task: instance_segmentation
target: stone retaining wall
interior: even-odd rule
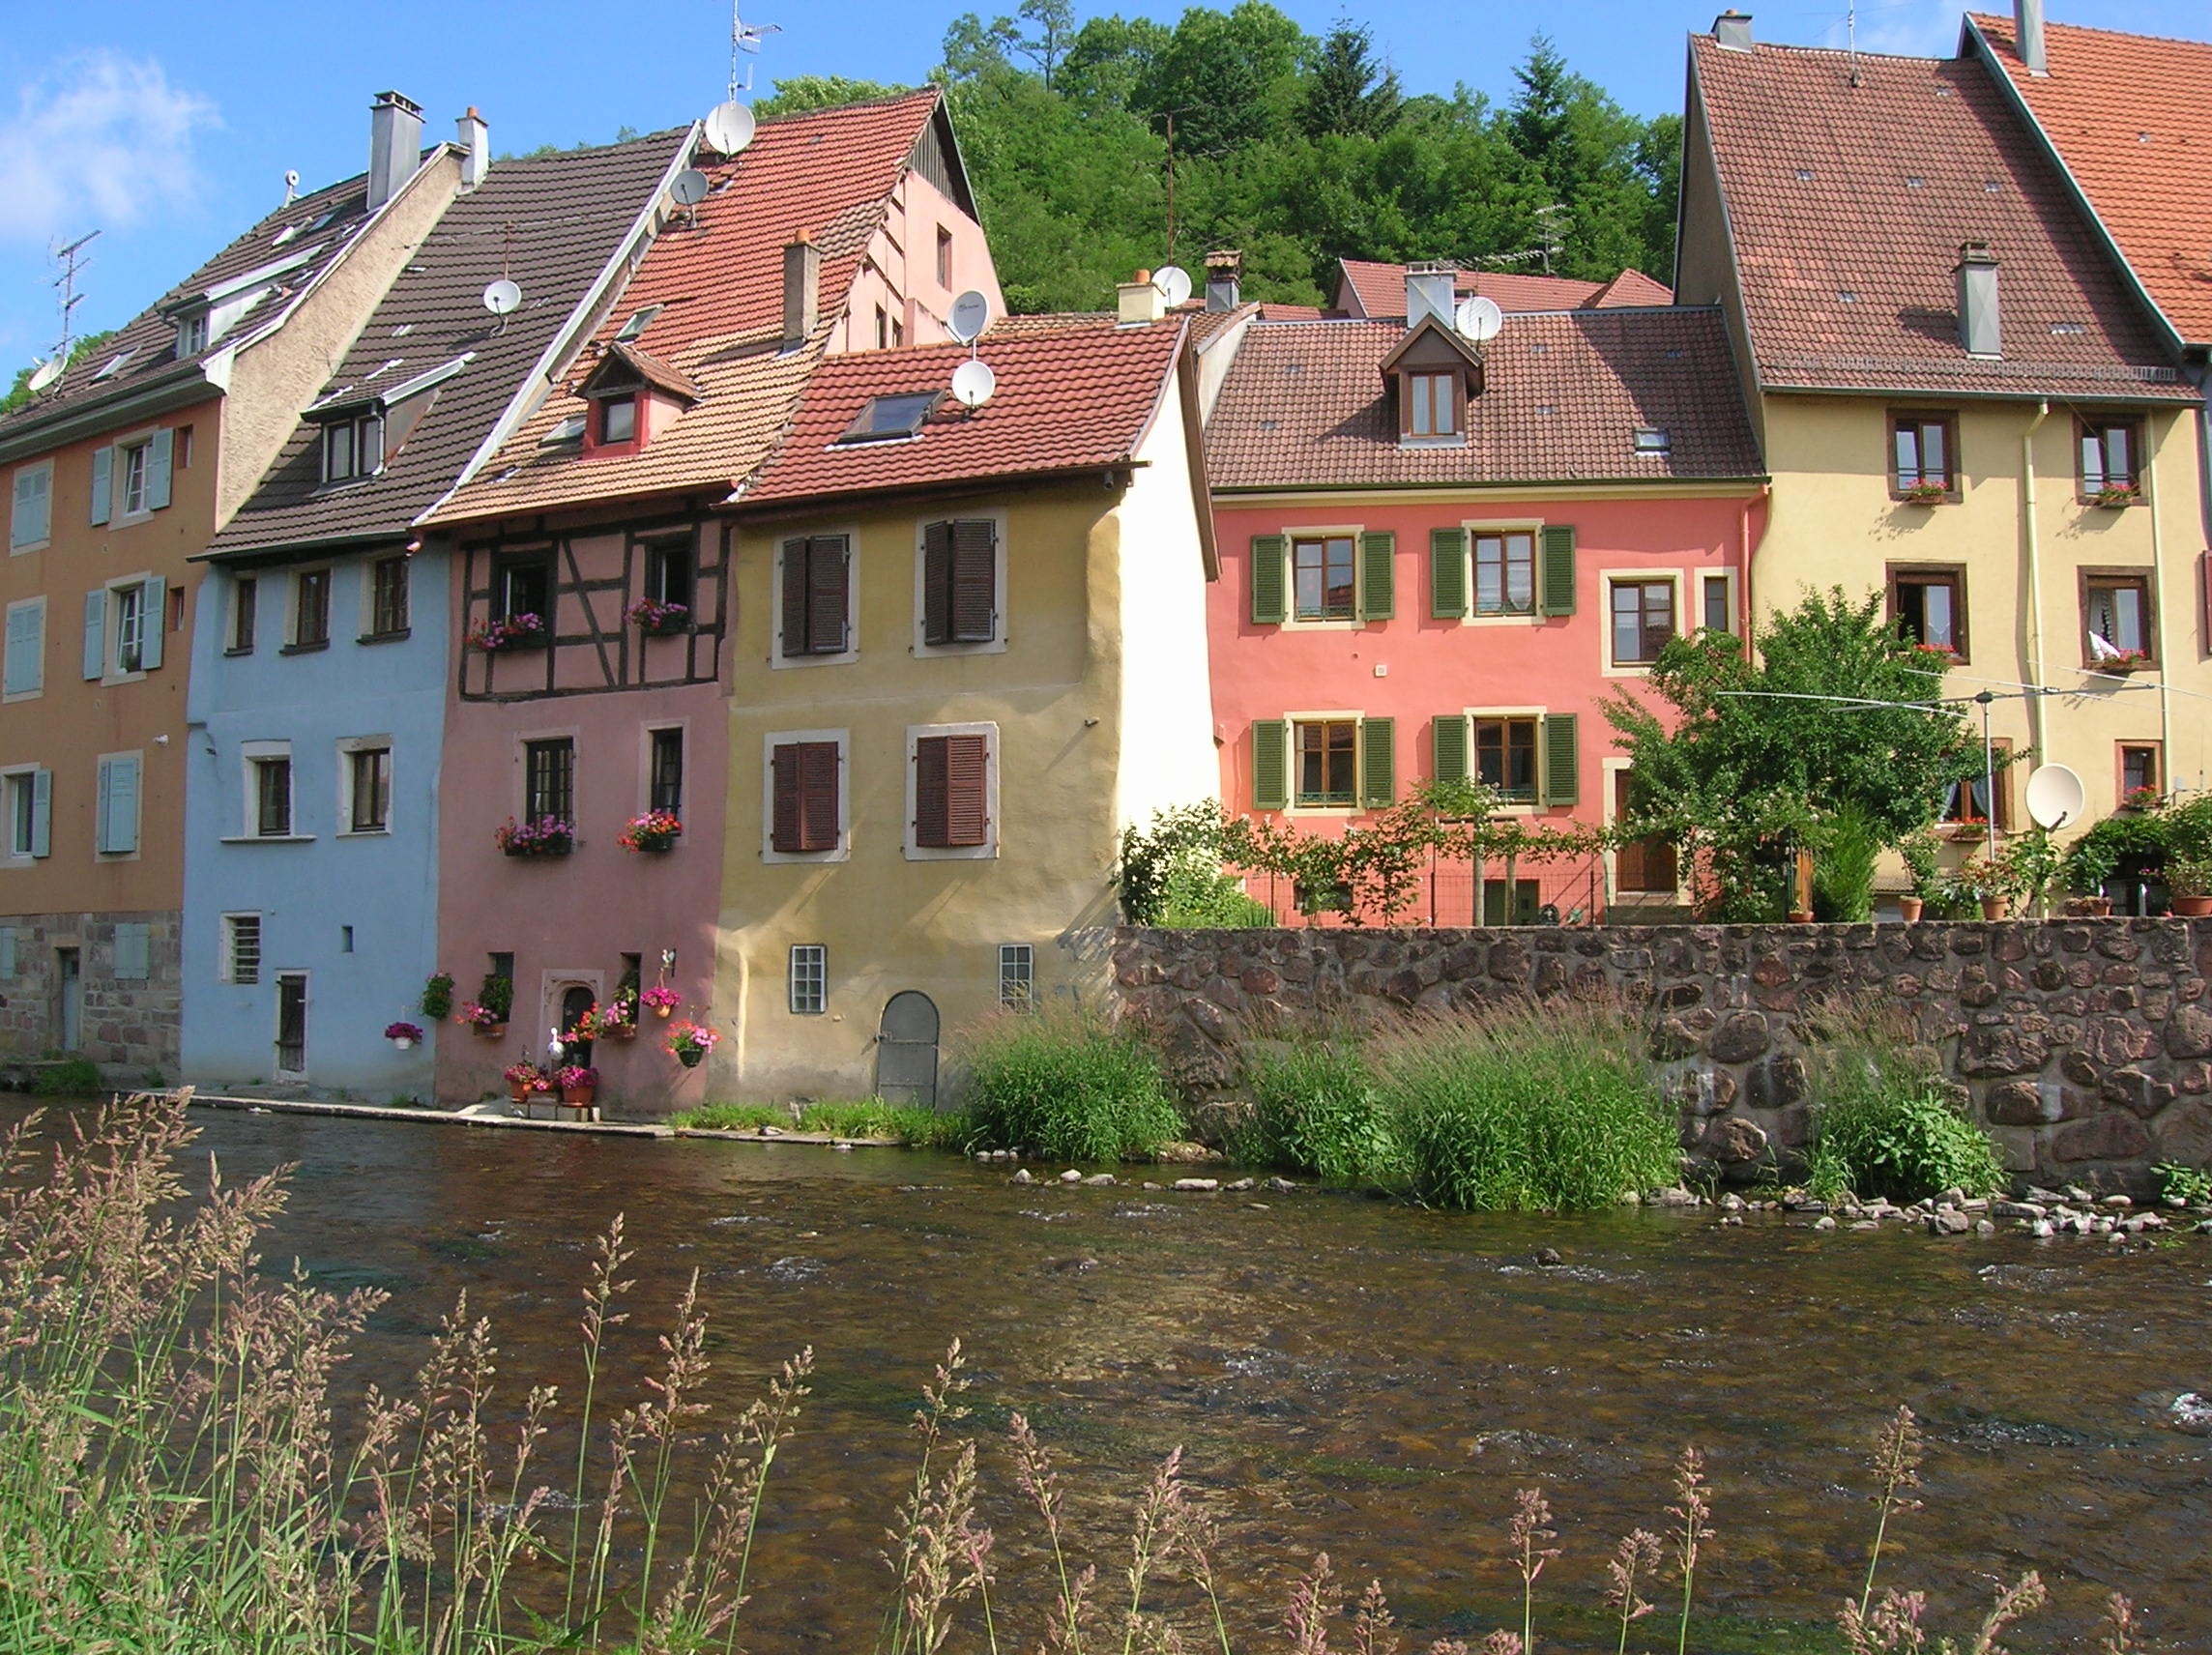
[[[1121,931],[1115,943],[1119,1009],[1154,1035],[1185,1089],[1196,1094],[1234,1091],[1239,1048],[1306,1028],[1372,1025],[1408,1012],[1472,1013],[1504,1000],[1615,996],[1648,1009],[1652,1056],[1683,1112],[1684,1146],[1746,1180],[1806,1142],[1811,1122],[1799,1013],[1837,994],[1873,996],[1906,1009],[2019,1174],[2113,1187],[2140,1188],[2155,1161],[2212,1162],[2212,920],[2120,919],[1795,926],[1622,926],[1598,929]]]

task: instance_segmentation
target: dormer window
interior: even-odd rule
[[[1467,442],[1469,398],[1482,392],[1484,363],[1474,345],[1432,315],[1425,315],[1410,329],[1382,363],[1382,378],[1397,405],[1396,421],[1401,443],[1410,446],[1461,446]]]
[[[354,419],[339,421],[324,426],[322,442],[322,481],[326,486],[371,476],[382,470],[385,460],[385,422],[381,413],[372,412]]]
[[[1457,374],[1445,372],[1413,372],[1405,375],[1409,403],[1405,434],[1417,438],[1459,435]]]
[[[684,373],[619,338],[609,343],[600,359],[577,389],[590,410],[584,430],[586,458],[602,451],[636,452],[699,398],[698,387]]]
[[[598,403],[599,428],[597,440],[602,445],[633,443],[638,433],[638,417],[637,396],[632,393],[605,397]]]
[[[181,360],[196,355],[205,350],[208,344],[208,315],[203,311],[179,317],[177,324],[177,358]]]

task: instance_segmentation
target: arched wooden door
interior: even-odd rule
[[[568,1062],[589,1067],[592,1060],[593,1042],[576,1036],[578,1023],[595,1004],[596,997],[588,986],[576,985],[568,988],[562,995],[559,1026]]]
[[[877,1048],[876,1093],[888,1103],[935,1108],[937,1088],[939,1014],[930,997],[917,991],[901,991],[888,1002],[882,1014]]]

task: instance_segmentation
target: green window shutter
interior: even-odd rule
[[[1384,808],[1395,802],[1394,718],[1367,718],[1360,723],[1361,796],[1363,804],[1371,808]]]
[[[1394,617],[1394,574],[1395,536],[1387,532],[1372,532],[1361,535],[1360,608],[1364,620],[1386,620]]]
[[[88,681],[103,677],[105,663],[104,626],[108,602],[108,593],[103,587],[87,594],[85,603],[82,659],[82,677]]]
[[[1285,720],[1266,720],[1253,723],[1253,807],[1260,810],[1285,809],[1289,804],[1289,727]]]
[[[47,857],[50,854],[52,799],[52,771],[39,769],[33,775],[33,813],[31,854],[36,858]]]
[[[1433,529],[1431,536],[1430,561],[1431,576],[1431,614],[1437,618],[1464,618],[1468,611],[1468,537],[1465,529]]]
[[[94,526],[108,524],[111,514],[111,490],[114,450],[111,445],[95,450],[91,457],[91,484],[90,521]]]
[[[1251,540],[1251,616],[1254,623],[1260,624],[1280,624],[1287,619],[1287,538],[1281,536],[1254,536]]]
[[[1576,529],[1570,525],[1548,525],[1542,530],[1540,584],[1541,611],[1547,617],[1572,615],[1576,610]]]
[[[167,600],[165,577],[153,576],[147,579],[143,586],[140,668],[149,671],[160,668],[162,663],[163,635],[166,625]]]
[[[170,504],[174,432],[165,427],[156,432],[150,443],[146,470],[146,505],[149,509],[164,508]]]
[[[1465,781],[1469,774],[1469,724],[1465,713],[1438,714],[1432,721],[1433,763],[1432,775],[1434,780],[1453,782]]]
[[[0,978],[13,978],[16,973],[15,933],[14,927],[0,927]]]
[[[1546,804],[1573,806],[1579,802],[1579,753],[1577,713],[1548,714],[1542,721],[1543,798]]]

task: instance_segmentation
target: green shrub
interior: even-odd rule
[[[2191,1167],[2181,1163],[2168,1161],[2157,1164],[2153,1169],[2153,1174],[2161,1179],[2161,1197],[2197,1204],[2212,1201],[2212,1169]]]
[[[1264,928],[1277,923],[1266,905],[1249,896],[1238,880],[1221,873],[1187,867],[1170,871],[1164,882],[1160,903],[1152,922],[1166,928],[1218,929]]]
[[[1941,1077],[1924,1052],[1913,1049],[1899,1024],[1861,1008],[1837,1013],[1811,1026],[1816,1098],[1809,1181],[1814,1194],[1830,1201],[1846,1195],[1912,1203],[1957,1186],[1971,1195],[1991,1194],[2006,1185],[2004,1169],[1992,1138],[1943,1096]]]
[[[720,1102],[705,1104],[693,1110],[677,1113],[669,1118],[670,1126],[706,1130],[752,1130],[764,1125],[793,1126],[793,1117],[787,1109],[772,1105]]]
[[[1247,1142],[1237,1144],[1238,1158],[1308,1173],[1330,1182],[1393,1181],[1403,1174],[1403,1157],[1391,1119],[1378,1094],[1375,1076],[1359,1048],[1347,1042],[1306,1044],[1280,1054],[1255,1056],[1245,1069],[1254,1113]]]
[[[971,1126],[964,1116],[917,1106],[896,1106],[876,1098],[856,1101],[809,1104],[801,1110],[799,1122],[800,1130],[855,1138],[893,1138],[915,1147],[959,1148]]]
[[[1829,922],[1861,922],[1871,919],[1877,860],[1881,847],[1878,827],[1864,811],[1850,805],[1838,810],[1825,824],[1815,859],[1814,905],[1817,917]]]
[[[1429,1205],[1477,1210],[1585,1209],[1610,1206],[1628,1191],[1673,1183],[1679,1168],[1676,1114],[1662,1098],[1644,1059],[1642,1031],[1618,1009],[1526,1005],[1486,1011],[1480,1021],[1423,1020],[1379,1041],[1372,1056],[1380,1099],[1393,1120],[1412,1194]]]
[[[994,1017],[964,1032],[957,1043],[969,1126],[965,1147],[1033,1150],[1050,1158],[1082,1161],[1150,1158],[1184,1129],[1154,1053],[1137,1038],[1077,1010],[1057,1009]]]
[[[85,1094],[100,1092],[102,1083],[99,1067],[88,1060],[73,1057],[37,1071],[33,1084],[34,1092],[44,1095]]]

